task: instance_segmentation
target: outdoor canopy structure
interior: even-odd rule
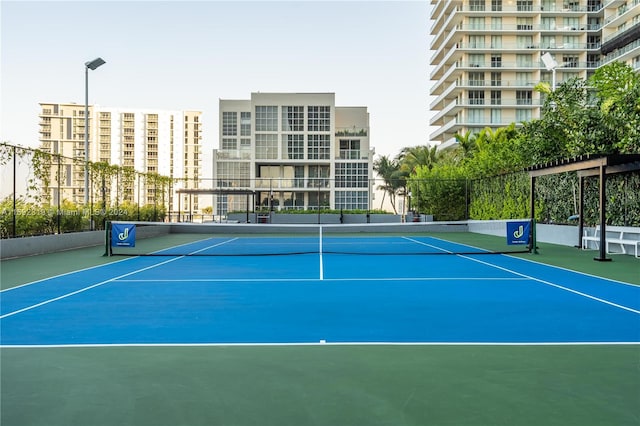
[[[606,181],[607,175],[630,172],[640,170],[640,154],[619,154],[617,155],[586,155],[570,159],[566,159],[527,168],[531,180],[530,205],[531,219],[535,217],[535,178],[541,176],[576,171],[579,178],[579,208],[578,247],[581,247],[581,240],[583,233],[584,225],[583,221],[584,215],[584,177],[599,176],[599,219],[600,229],[599,256],[593,259],[599,261],[610,261],[606,256]]]
[[[252,205],[255,205],[255,201],[256,191],[251,190],[247,189],[178,189],[176,192],[179,194],[189,194],[190,198],[193,195],[215,194],[220,195],[246,195],[246,221],[249,222],[249,212],[250,208],[249,199],[249,195],[253,196],[252,197]],[[181,211],[180,200],[180,196],[178,199],[178,211]],[[191,201],[189,204],[191,205]]]

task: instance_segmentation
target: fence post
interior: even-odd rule
[[[13,146],[13,199],[12,222],[12,237],[15,238],[16,236],[16,167],[17,169],[16,160],[16,146]]]

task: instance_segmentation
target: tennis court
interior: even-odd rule
[[[3,424],[539,424],[639,424],[640,286],[539,263],[528,257],[486,253],[484,249],[443,239],[443,235],[345,235],[335,236],[197,235],[165,237],[171,246],[139,248],[154,256],[132,256],[3,290],[1,308]]]

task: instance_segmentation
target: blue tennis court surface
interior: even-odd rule
[[[287,256],[135,257],[6,290],[1,293],[1,342],[2,346],[164,344],[296,344],[335,343],[492,343],[503,344],[544,343],[640,343],[640,287],[598,278],[503,255],[346,255],[320,252]],[[438,246],[443,251],[449,250],[446,242],[422,239],[415,244]]]

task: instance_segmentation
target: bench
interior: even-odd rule
[[[640,227],[606,226],[606,236],[605,241],[607,253],[615,253],[610,250],[610,245],[612,244],[620,247],[622,254],[627,254],[626,246],[632,246],[634,250],[634,254],[636,258],[640,258]],[[599,248],[600,238],[600,225],[596,225],[593,236],[588,234],[588,229],[585,228],[582,238],[582,249],[589,249],[589,242],[593,242],[597,250]]]

